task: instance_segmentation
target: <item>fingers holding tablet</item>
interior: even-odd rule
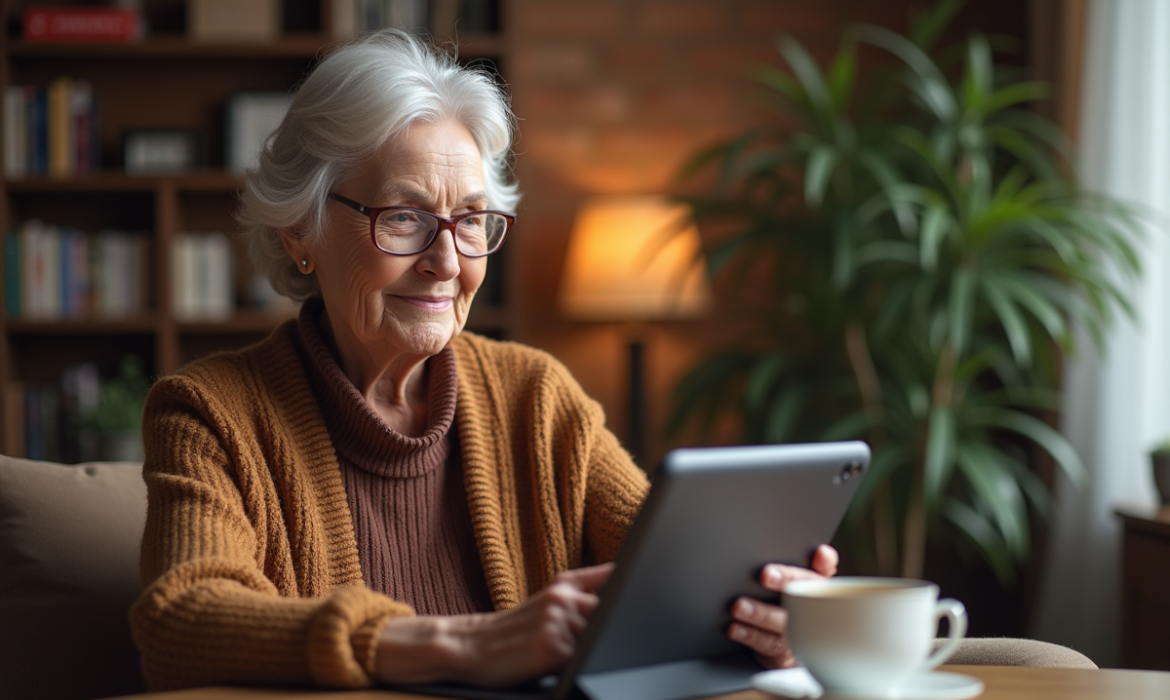
[[[787,613],[783,607],[747,597],[740,597],[733,606],[732,615],[735,621],[728,628],[728,637],[751,648],[765,667],[776,668],[791,666],[796,662],[786,642],[787,622]],[[760,583],[769,590],[783,592],[785,585],[792,581],[826,578],[836,574],[839,558],[837,551],[829,545],[821,545],[813,553],[810,569],[780,564],[767,564],[760,572]]]

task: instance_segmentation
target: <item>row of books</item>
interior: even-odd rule
[[[457,27],[461,32],[472,33],[499,31],[499,0],[333,0],[334,28],[339,35],[390,26],[439,34],[449,33]],[[141,40],[146,33],[146,26],[140,10],[134,8],[79,6],[29,7],[24,10],[22,36],[27,42],[82,43],[130,43]],[[238,9],[233,17],[231,4],[222,1],[213,3],[206,0],[188,0],[188,28],[196,38],[243,38],[250,30],[231,28],[231,24],[253,23],[270,15],[274,26],[264,36],[278,31],[279,12],[267,7],[273,0]]]
[[[499,0],[333,0],[332,7],[335,32],[340,36],[345,36],[358,32],[386,27],[392,27],[444,37],[449,35],[457,29],[459,33],[486,33],[499,31]]]
[[[178,320],[222,320],[230,317],[236,309],[234,259],[231,242],[225,234],[217,232],[201,233],[181,233],[176,236],[172,250],[172,297],[174,314]]]
[[[99,459],[98,438],[96,432],[85,424],[84,418],[97,409],[100,381],[97,367],[91,363],[67,366],[58,383],[9,384],[7,397],[10,419],[8,441],[10,454],[23,454],[30,459],[49,460],[69,463]]]
[[[63,76],[52,81],[44,88],[31,85],[14,85],[6,87],[4,95],[4,173],[9,178],[36,176],[70,177],[98,170],[100,160],[100,113],[92,87],[87,81]]]
[[[4,272],[6,310],[8,317],[42,320],[94,317],[114,318],[131,316],[145,311],[150,307],[151,248],[149,236],[110,229],[92,235],[70,226],[55,226],[33,218],[5,237]]]
[[[110,426],[102,424],[98,414],[109,407],[110,401],[101,399],[103,392],[108,394],[112,384],[123,380],[116,378],[102,378],[96,365],[86,362],[67,366],[57,382],[21,383],[8,383],[5,392],[9,418],[6,425],[6,442],[8,453],[33,459],[69,463],[108,459],[134,459],[135,455],[110,454],[118,446],[110,437],[121,438],[123,434],[109,432]],[[128,397],[139,404],[143,395]]]

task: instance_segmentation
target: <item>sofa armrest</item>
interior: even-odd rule
[[[130,635],[128,610],[140,592],[138,561],[146,508],[146,492],[139,463],[91,463],[72,466],[0,456],[0,688],[12,698],[97,698],[143,691],[136,650]]]

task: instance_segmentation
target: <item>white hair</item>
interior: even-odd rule
[[[355,174],[387,142],[403,133],[412,123],[453,119],[468,129],[482,153],[486,192],[490,207],[514,212],[520,196],[508,163],[512,142],[514,118],[505,95],[487,69],[457,65],[455,58],[400,30],[383,30],[361,38],[330,53],[301,84],[280,126],[267,140],[256,169],[247,172],[237,215],[251,260],[259,273],[267,277],[276,291],[299,302],[320,293],[315,275],[302,275],[281,244],[279,231],[286,228],[308,238],[323,237],[328,196],[338,184]]]

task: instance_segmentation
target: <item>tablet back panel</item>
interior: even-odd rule
[[[762,565],[773,561],[807,566],[814,547],[830,541],[869,462],[869,448],[862,442],[791,445],[685,449],[671,452],[656,475],[650,495],[618,558],[615,574],[602,591],[601,600],[568,673],[589,674],[742,652],[744,648],[726,639],[730,605],[741,594],[775,602],[779,596],[757,584]]]

